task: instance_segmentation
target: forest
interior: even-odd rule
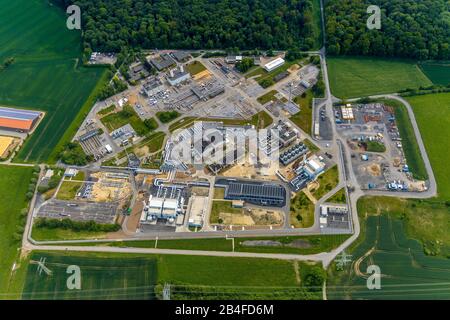
[[[325,9],[326,17],[327,51],[329,55],[363,55],[410,58],[419,60],[438,59],[450,59],[450,1],[446,0],[327,0]],[[378,5],[381,10],[381,29],[368,30],[366,23],[370,15],[366,11],[369,5]]]
[[[75,4],[81,7],[84,45],[86,54],[90,51],[120,52],[124,47],[150,49],[161,48],[184,49],[226,49],[230,48],[249,49],[287,49],[295,47],[304,50],[312,49],[320,35],[314,25],[313,0],[53,0],[64,6]]]

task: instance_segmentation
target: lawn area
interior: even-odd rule
[[[165,133],[159,131],[147,135],[143,140],[138,143],[134,145],[130,146],[116,155],[116,159],[118,160],[126,157],[127,152],[130,153],[135,153],[138,157],[142,157],[150,153],[154,153],[158,151],[163,147],[163,143],[166,137]],[[109,163],[110,166],[113,163]]]
[[[73,200],[75,197],[78,191],[81,187],[83,184],[83,182],[77,181],[63,181],[58,192],[56,196],[57,199],[62,200]]]
[[[158,125],[155,119],[152,118],[145,120],[149,122],[142,121],[131,106],[124,106],[123,110],[115,113],[110,114],[100,119],[101,121],[106,127],[110,132],[119,128],[127,124],[130,124],[139,136],[143,136],[148,133],[158,128]]]
[[[347,202],[345,190],[345,188],[342,188],[335,194],[328,199],[327,198],[327,202],[332,203],[342,204],[346,204]]]
[[[214,199],[224,199],[225,192],[225,188],[220,188],[216,187],[215,189],[214,187]]]
[[[255,79],[263,88],[267,88],[277,82],[274,79],[276,76],[286,71],[294,65],[296,64],[300,65],[303,60],[297,60],[293,61],[287,61],[281,66],[269,72],[266,71],[260,67],[262,70],[262,72],[257,69],[252,72],[251,74],[258,75],[260,75]],[[245,76],[250,78],[250,74]]]
[[[316,199],[319,200],[326,194],[329,192],[338,185],[339,181],[339,173],[337,165],[335,165],[317,178],[317,180],[320,184],[319,188],[311,192]]]
[[[214,224],[221,223],[219,217],[220,213],[227,213],[234,214],[234,213],[238,214],[242,213],[243,209],[241,208],[233,208],[232,206],[232,202],[230,201],[224,201],[217,200],[213,201],[212,206],[210,217],[210,223]]]
[[[257,101],[262,105],[263,105],[271,101],[274,101],[278,99],[274,96],[279,93],[278,92],[277,90],[272,90],[257,98]]]
[[[416,88],[423,86],[432,85],[431,81],[425,76],[415,62],[406,60],[401,60],[374,58],[352,57],[329,57],[327,60],[331,90],[333,95],[339,98],[347,98],[358,97],[386,93],[394,93],[407,88]]]
[[[441,85],[445,86],[450,84],[450,62],[426,62],[418,64],[423,72],[434,84]]]
[[[32,177],[32,168],[24,167],[6,166],[0,165],[0,204],[0,240],[0,299],[11,298],[18,298],[17,293],[22,291],[22,284],[16,276],[20,274],[22,267],[17,271],[12,273],[12,267],[15,262],[20,266],[18,258],[19,254],[18,248],[20,247],[22,234],[26,216],[21,215],[21,210],[29,205],[25,195],[26,195],[29,182]]]
[[[164,111],[166,112],[161,111],[159,112],[157,112],[156,115],[161,122],[164,123],[168,123],[172,121],[180,116],[180,113],[176,111]]]
[[[311,90],[307,90],[305,97],[299,96],[296,97],[292,100],[300,107],[300,111],[294,115],[290,117],[290,120],[303,130],[306,134],[311,134],[312,130],[312,104],[313,94]]]
[[[169,126],[169,131],[172,132],[178,129],[182,129],[187,127],[194,123],[197,119],[198,118],[192,117],[185,117],[176,121]]]
[[[7,27],[0,29],[0,62],[9,57],[14,57],[14,63],[0,73],[0,104],[4,105],[45,111],[46,115],[33,134],[25,143],[14,161],[44,162],[42,161],[55,162],[58,151],[63,144],[71,139],[95,100],[95,93],[106,79],[106,68],[102,67],[88,68],[82,66],[81,57],[81,33],[77,31],[71,31],[67,29],[65,11],[45,1],[35,1],[20,0],[14,1],[0,0],[0,19]]]
[[[368,141],[366,142],[367,150],[368,152],[372,152],[383,153],[386,151],[386,148],[384,144],[378,141]]]
[[[343,268],[338,268],[334,262],[328,270],[327,291],[328,298],[337,299],[450,299],[448,284],[450,278],[450,260],[440,257],[434,257],[429,255],[448,256],[450,252],[448,227],[450,220],[447,207],[434,201],[408,200],[389,197],[364,197],[358,201],[358,212],[361,223],[361,235],[347,252],[352,255],[352,263]],[[366,278],[358,275],[354,267],[359,266],[359,271],[365,273],[369,264],[378,265],[382,271],[381,290],[368,290],[366,285]],[[354,263],[364,256],[360,264]]]
[[[193,76],[207,69],[206,68],[200,61],[193,61],[193,62],[188,64],[185,68],[187,72],[188,72]]]
[[[141,256],[130,254],[84,253],[66,252],[62,253],[40,252],[33,252],[30,261],[38,261],[41,257],[46,257],[46,266],[53,272],[52,276],[38,276],[36,264],[29,264],[24,291],[22,298],[28,299],[161,299],[162,286],[166,283],[171,284],[171,299],[265,299],[321,299],[321,290],[314,292],[304,284],[306,278],[317,271],[315,266],[310,264],[268,259],[169,255],[149,255]],[[67,274],[66,270],[69,265],[78,265],[82,271],[82,290],[68,290],[66,284]]]
[[[439,198],[445,200],[450,200],[450,167],[447,163],[447,159],[450,159],[450,144],[449,140],[450,134],[450,93],[442,93],[438,94],[433,94],[410,97],[407,98],[413,108],[416,120],[417,120],[427,153],[430,159],[435,177],[437,181]]]
[[[311,227],[314,223],[314,218],[315,206],[303,192],[299,192],[291,201],[290,212],[290,224],[297,228],[306,228]]]
[[[51,228],[39,228],[33,227],[32,232],[32,237],[34,240],[41,241],[74,240],[97,239],[102,239],[106,237],[106,233],[104,232],[79,231],[69,230],[71,229]]]
[[[105,108],[101,110],[97,113],[98,115],[103,116],[113,112],[116,110],[116,106],[114,105],[110,105],[110,106]]]
[[[269,126],[273,123],[273,120],[271,116],[265,111],[260,111],[252,117],[251,124],[255,125],[255,127],[259,129],[263,129]],[[244,124],[248,122],[246,121],[240,121],[240,124]],[[224,124],[226,124],[225,121]]]

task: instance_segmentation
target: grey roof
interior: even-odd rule
[[[36,111],[18,109],[6,108],[0,107],[0,117],[5,118],[13,119],[26,120],[33,120],[39,117],[41,113],[42,112]]]
[[[262,184],[231,182],[227,191],[227,196],[232,197],[247,196],[245,195],[255,196],[263,198],[277,198],[281,200],[285,198],[285,190],[282,186],[275,184]]]
[[[153,59],[150,60],[150,62],[156,69],[161,70],[165,69],[175,64],[175,62],[169,54],[161,54],[159,58]]]
[[[174,51],[176,52],[172,52],[172,56],[178,61],[181,61],[189,57],[189,53],[188,53],[184,51]]]

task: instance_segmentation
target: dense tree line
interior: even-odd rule
[[[446,0],[328,0],[326,6],[326,28],[328,53],[332,55],[367,55],[393,57],[404,57],[422,60],[429,59],[450,59],[450,15],[449,11],[450,3]],[[381,30],[368,30],[366,23],[370,15],[366,12],[369,5],[378,5],[381,10]]]
[[[92,220],[84,222],[80,221],[75,221],[65,218],[60,220],[56,219],[44,218],[37,218],[34,227],[39,228],[57,229],[58,228],[66,230],[80,231],[99,232],[114,232],[120,230],[120,225],[116,224],[100,224]]]
[[[158,48],[174,48],[205,49],[237,47],[241,49],[266,48],[287,49],[293,47],[299,47],[303,49],[310,49],[314,46],[316,38],[312,8],[312,0],[152,0],[54,0],[65,6],[72,4],[80,5],[82,12],[83,36],[86,48],[101,51],[119,52],[126,47],[153,49]]]

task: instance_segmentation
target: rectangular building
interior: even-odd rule
[[[270,72],[274,70],[279,67],[285,63],[285,60],[279,57],[269,62],[264,65],[264,69],[268,72]]]
[[[38,111],[25,110],[0,107],[0,128],[19,131],[28,132],[32,130],[40,117],[42,113]]]

